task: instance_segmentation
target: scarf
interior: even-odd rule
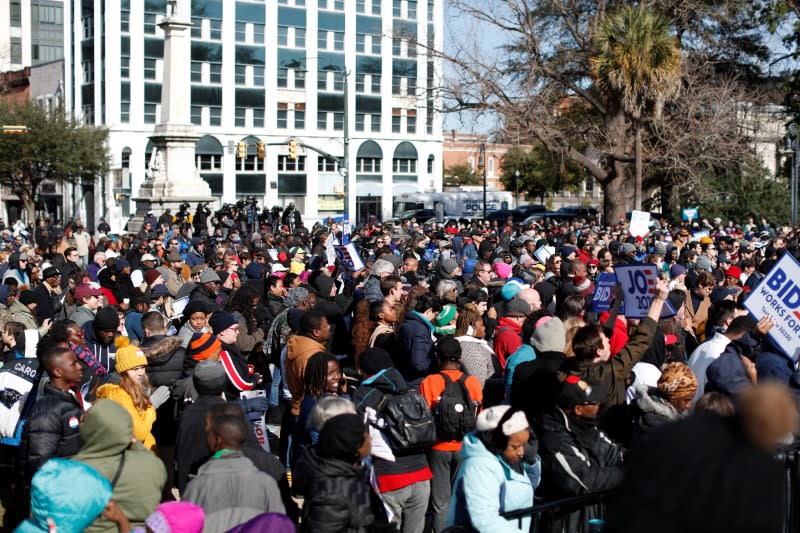
[[[106,376],[108,372],[104,366],[96,359],[93,353],[81,346],[71,343],[70,344],[70,349],[74,352],[76,356],[99,376],[102,377]]]

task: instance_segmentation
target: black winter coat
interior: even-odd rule
[[[145,338],[140,346],[148,361],[147,372],[148,377],[153,387],[165,386],[172,387],[177,379],[182,377],[186,352],[181,346],[180,338],[176,336],[157,335]]]
[[[330,296],[331,290],[335,282],[333,278],[321,273],[315,276],[311,276],[309,280],[309,290],[317,295],[317,302],[315,309],[325,315],[330,325],[330,335],[328,343],[329,350],[336,354],[344,354],[350,352],[351,340],[344,317],[352,311],[354,284],[346,283],[343,291],[334,297]]]
[[[82,405],[75,396],[54,387],[50,382],[44,385],[43,395],[36,401],[26,423],[20,448],[21,459],[24,463],[26,479],[28,483],[35,472],[49,459],[55,457],[67,458],[77,454],[81,446],[79,423],[83,411]]]
[[[44,282],[32,290],[37,299],[37,306],[35,312],[37,323],[41,325],[44,320],[48,318],[54,321],[62,318],[63,303],[59,294],[53,294],[46,288]]]
[[[394,531],[394,527],[389,525],[379,497],[372,489],[369,482],[366,469],[362,466],[349,464],[340,460],[320,457],[313,446],[305,450],[300,460],[303,466],[297,465],[308,475],[303,477],[305,498],[302,511],[302,532],[319,532],[344,533]]]
[[[540,352],[535,360],[521,363],[515,368],[510,393],[511,405],[523,410],[530,421],[537,419],[545,413],[555,408],[556,401],[561,384],[558,377],[559,368],[567,359],[565,354],[560,352]]]
[[[543,462],[542,485],[541,489],[547,499],[555,499],[617,488],[622,481],[623,475],[622,465],[624,449],[611,441],[591,422],[566,413],[559,408],[542,416],[540,422],[534,426],[540,441],[539,452]]]

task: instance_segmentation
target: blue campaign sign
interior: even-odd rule
[[[694,220],[698,218],[698,208],[686,208],[682,209],[682,220],[686,221],[690,221]]]
[[[617,283],[616,275],[613,273],[601,273],[597,279],[596,286],[592,301],[592,311],[596,313],[601,313],[610,310],[613,300],[615,292],[615,287]]]
[[[745,307],[752,313],[755,319],[759,320],[764,317],[769,317],[775,322],[775,326],[768,332],[770,336],[786,355],[797,361],[800,357],[800,285],[800,263],[790,254],[784,254],[767,275],[750,294],[744,302]]]
[[[614,268],[617,279],[621,286],[624,294],[625,317],[641,319],[646,317],[652,301],[656,294],[656,284],[658,277],[658,270],[656,266],[651,264],[642,264],[638,265],[619,265]],[[675,309],[666,300],[660,318],[675,316]]]

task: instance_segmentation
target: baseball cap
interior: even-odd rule
[[[605,384],[584,380],[581,376],[574,374],[569,374],[562,384],[559,392],[558,401],[558,406],[569,409],[575,406],[580,405],[599,403],[603,402],[608,396],[608,390]]]
[[[145,253],[141,258],[141,261],[151,261],[155,262],[157,260],[155,256],[149,253]]]
[[[77,286],[74,293],[76,300],[80,301],[84,298],[92,296],[102,296],[102,292],[99,288],[92,284],[88,283],[84,283]]]

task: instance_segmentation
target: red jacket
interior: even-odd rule
[[[505,369],[506,361],[522,344],[521,332],[522,327],[509,317],[501,317],[498,322],[495,332],[493,348],[502,368]]]

